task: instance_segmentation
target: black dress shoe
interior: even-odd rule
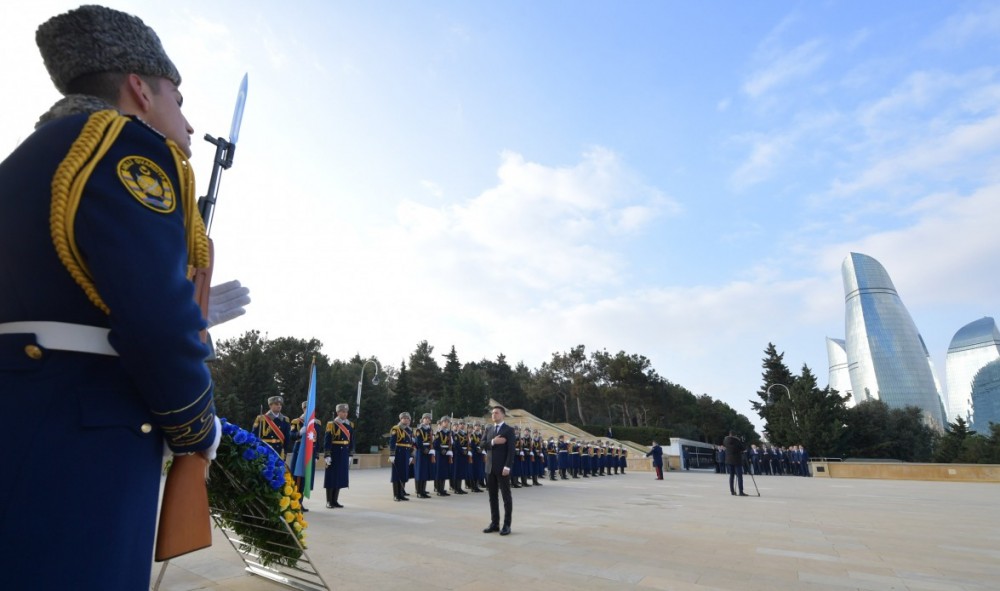
[[[736,496],[736,493],[732,491],[731,490],[731,494],[732,496]]]
[[[332,504],[333,508],[344,508],[344,506],[338,502],[336,502]]]
[[[500,535],[503,536],[509,535],[511,532],[510,527],[505,525],[500,530]]]
[[[746,497],[751,496],[742,492],[740,492],[738,496]]]
[[[334,505],[330,503],[327,503],[326,506],[326,508],[330,508],[330,509],[334,508]]]
[[[483,530],[483,533],[493,533],[501,530],[500,529],[496,524],[490,524],[487,528]]]

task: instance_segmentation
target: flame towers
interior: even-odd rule
[[[886,271],[880,263],[867,255],[852,253],[843,261],[842,272],[845,291],[846,327],[845,350],[852,394],[857,402],[873,399],[881,400],[892,408],[915,406],[921,409],[929,423],[940,429],[945,424],[943,404],[925,344]],[[835,362],[831,358],[831,370]]]

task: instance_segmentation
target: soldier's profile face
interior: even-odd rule
[[[194,131],[182,113],[183,96],[175,84],[170,80],[159,78],[152,82],[158,85],[157,92],[150,97],[150,111],[144,115],[148,123],[169,139],[173,140],[184,152],[187,156],[191,157],[191,135]]]

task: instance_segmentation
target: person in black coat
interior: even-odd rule
[[[510,475],[512,465],[515,459],[515,434],[513,428],[505,422],[506,413],[502,406],[494,406],[491,412],[494,425],[488,428],[482,442],[482,448],[487,452],[485,464],[491,515],[491,521],[484,533],[500,532],[500,536],[510,534],[512,511],[511,482]],[[504,519],[502,528],[499,521],[499,504],[498,493],[502,496],[504,505]]]
[[[728,436],[723,440],[723,446],[725,449],[725,460],[727,471],[729,475],[729,485],[732,495],[736,496],[737,493],[734,487],[734,476],[737,481],[739,490],[738,496],[750,496],[744,493],[743,486],[743,453],[745,449],[745,445],[741,439],[736,436],[734,431],[730,431]]]

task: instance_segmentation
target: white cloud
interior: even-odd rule
[[[930,46],[945,49],[960,47],[980,38],[985,38],[995,40],[1000,33],[1000,6],[987,2],[978,7],[974,10],[954,15],[948,18],[941,27],[930,36],[928,42]]]
[[[823,43],[819,40],[810,40],[789,50],[772,47],[762,47],[757,61],[766,62],[749,76],[743,85],[743,91],[750,97],[756,99],[776,88],[807,76],[817,70],[826,62],[828,55]]]

